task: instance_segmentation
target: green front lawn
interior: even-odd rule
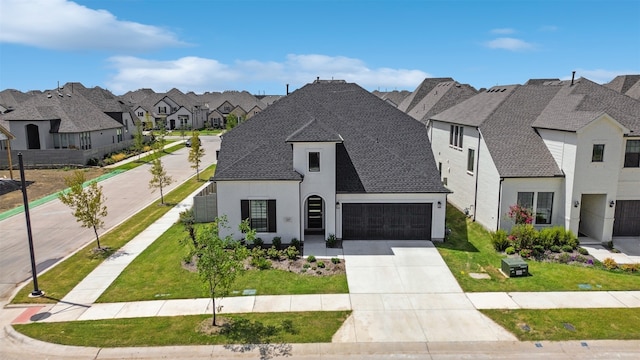
[[[506,278],[500,273],[501,259],[506,256],[495,251],[491,243],[490,234],[480,225],[469,220],[459,211],[448,204],[447,209],[447,225],[452,229],[452,233],[444,243],[435,243],[437,248],[464,291],[471,292],[479,292],[554,291],[581,291],[580,284],[589,284],[593,290],[639,290],[640,274],[608,271],[598,266],[588,267],[533,261],[527,261],[531,277]],[[488,273],[492,279],[474,279],[468,273]]]
[[[38,276],[39,289],[45,291],[46,297],[32,298],[28,296],[33,288],[29,283],[13,298],[12,303],[50,303],[59,301],[103,261],[105,257],[92,255],[93,246],[90,244],[62,262],[57,264],[45,273]],[[101,245],[108,247],[115,251],[123,246],[170,210],[171,206],[161,206],[158,200],[100,237]],[[201,182],[187,181],[166,195],[165,202],[170,203],[178,203],[201,186]],[[202,172],[202,176],[207,178],[213,175],[215,168],[214,164]]]
[[[615,308],[613,309],[555,309],[533,310],[480,310],[486,315],[513,334],[521,341],[536,341],[540,340],[559,341],[593,339],[610,339],[625,340],[640,339],[640,308]]]
[[[185,245],[180,245],[180,239],[186,238],[187,234],[180,224],[175,224],[153,243],[130,264],[101,296],[97,302],[116,302],[135,301],[159,299],[194,298],[209,297],[199,278],[197,272],[189,271],[182,266],[182,260],[187,251]],[[348,293],[346,275],[316,276],[307,275],[272,269],[273,270],[249,270],[238,276],[233,288],[239,296],[244,289],[257,289],[256,295],[314,294],[333,293]]]
[[[254,313],[244,314],[217,315],[218,320],[223,317],[233,320],[244,319],[251,322],[233,331],[228,335],[206,335],[196,330],[203,321],[210,321],[211,315],[137,318],[53,323],[38,323],[13,325],[18,332],[41,341],[66,345],[96,347],[128,347],[219,344],[312,343],[331,342],[332,337],[349,315],[349,311],[329,312]],[[273,326],[280,330],[271,335],[265,335],[265,326]],[[286,331],[280,329],[284,321],[290,321],[292,326]]]

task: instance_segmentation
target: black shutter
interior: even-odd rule
[[[249,200],[241,200],[241,221],[243,221],[249,218]]]
[[[268,226],[268,232],[276,232],[276,200],[268,200],[267,208]]]

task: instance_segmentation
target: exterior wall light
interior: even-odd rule
[[[579,207],[580,203],[579,201],[575,201],[574,203],[574,207],[576,208]]]
[[[613,208],[615,205],[615,203],[612,199],[609,203],[609,206]]]
[[[441,208],[442,207],[442,203],[443,202],[439,201],[437,203],[437,208]]]

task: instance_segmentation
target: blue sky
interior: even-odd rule
[[[526,82],[530,78],[570,78],[573,69],[581,76],[603,84],[619,74],[640,74],[640,0],[541,0],[537,1],[427,0],[326,0],[233,1],[221,0],[0,0],[0,89],[13,88],[21,91],[50,89],[70,81],[82,82],[87,87],[100,86],[118,94],[146,87],[162,93],[172,88],[199,93],[207,91],[246,90],[255,94],[284,94],[286,83],[294,90],[315,79],[344,79],[370,90],[412,90],[426,77],[450,77],[478,88]]]

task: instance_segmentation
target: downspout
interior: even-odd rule
[[[502,190],[502,186],[504,179],[503,177],[500,177],[499,187],[498,202],[497,218],[496,231],[500,229],[501,215],[501,204]]]
[[[478,126],[478,135],[477,152],[477,156],[475,172],[475,185],[474,200],[473,219],[474,223],[476,219],[477,209],[478,188],[479,178],[479,166],[480,152],[481,136],[481,132]]]

